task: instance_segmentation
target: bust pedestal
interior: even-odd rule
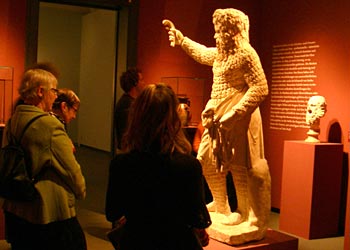
[[[310,143],[302,141],[285,141],[284,145],[283,166],[281,199],[279,229],[283,231],[308,239],[322,238],[336,236],[339,229],[339,214],[341,198],[342,162],[343,154],[343,145],[339,143]]]

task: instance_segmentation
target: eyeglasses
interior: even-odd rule
[[[59,90],[55,88],[49,88],[41,86],[40,87],[40,88],[46,90],[47,91],[51,91],[56,95],[58,95]]]
[[[78,111],[78,109],[72,106],[68,107],[72,109],[73,109],[76,114]]]
[[[58,95],[58,89],[54,88],[50,88],[50,89],[54,94]]]

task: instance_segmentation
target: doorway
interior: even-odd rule
[[[68,133],[75,143],[110,152],[114,152],[113,115],[118,85],[116,81],[120,73],[126,69],[127,65],[128,16],[129,12],[128,7],[108,8],[88,7],[65,4],[49,3],[45,1],[31,0],[28,7],[31,8],[32,17],[29,23],[28,35],[27,50],[27,66],[35,62],[51,61],[60,70],[59,87],[65,87],[73,89],[81,99],[81,106],[76,120],[71,123],[68,128]],[[32,37],[35,30],[35,16],[37,16],[37,37]],[[35,3],[38,4],[36,13]]]
[[[115,78],[116,50],[116,39],[117,11],[40,2],[39,18],[37,62],[43,62],[48,61],[53,63],[58,69],[60,73],[59,83],[59,87],[69,88],[75,91],[81,100],[81,104],[77,118],[68,125],[68,132],[72,140],[76,143],[106,151],[110,151],[112,125]]]

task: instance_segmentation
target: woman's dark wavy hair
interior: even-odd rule
[[[60,88],[62,89],[58,89],[57,97],[53,104],[53,110],[61,110],[61,104],[62,102],[66,102],[69,108],[71,108],[75,107],[76,109],[79,108],[80,104],[80,100],[76,94],[75,95],[74,91],[66,88]]]
[[[147,85],[140,95],[135,100],[131,108],[129,118],[128,127],[123,139],[123,147],[126,152],[135,151],[145,151],[156,152],[164,154],[170,154],[175,151],[187,154],[191,154],[191,146],[184,133],[178,113],[179,102],[177,97],[173,90],[165,84],[160,83]]]

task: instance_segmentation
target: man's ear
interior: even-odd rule
[[[37,88],[36,93],[37,91],[37,96],[40,98],[42,98],[44,94],[44,89],[40,86],[38,87]]]

